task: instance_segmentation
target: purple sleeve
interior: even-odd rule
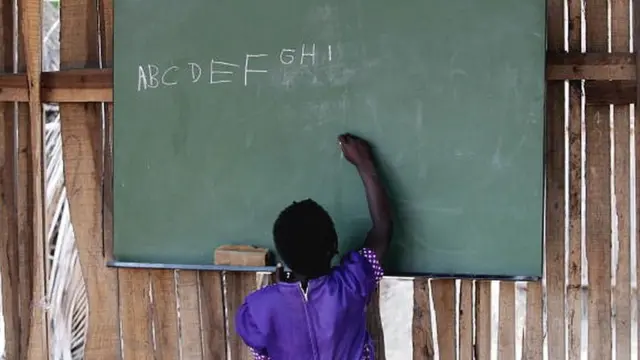
[[[371,249],[365,248],[358,251],[353,251],[347,254],[343,259],[338,273],[342,281],[346,287],[362,296],[363,298],[368,299],[369,295],[374,292],[383,276],[383,270],[375,254]]]
[[[254,360],[271,360],[271,359],[268,355],[267,356],[265,351],[261,352],[255,349],[251,348],[250,349],[252,354],[254,358]]]
[[[266,350],[265,336],[261,330],[258,327],[251,314],[249,305],[245,302],[238,311],[236,315],[235,327],[238,334],[249,348],[250,348],[256,360],[269,360]]]

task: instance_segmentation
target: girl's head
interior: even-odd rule
[[[321,206],[311,199],[295,202],[282,211],[275,222],[273,232],[275,246],[281,258],[293,272],[311,278],[325,275],[330,268],[331,260],[337,252],[337,236],[333,222],[330,216]]]

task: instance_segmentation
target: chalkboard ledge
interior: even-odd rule
[[[106,266],[114,268],[145,269],[181,270],[208,271],[224,271],[247,272],[262,272],[271,273],[275,272],[275,266],[256,267],[244,266],[220,265],[209,264],[205,265],[174,264],[152,263],[124,262],[120,261],[108,261]],[[385,278],[392,279],[402,279],[411,280],[415,278],[450,279],[496,280],[503,281],[520,281],[533,282],[542,280],[540,276],[514,276],[492,275],[447,274],[423,273],[394,273],[389,275],[385,275]]]

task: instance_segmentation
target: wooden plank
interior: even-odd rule
[[[476,308],[475,312],[476,316],[476,335],[475,354],[477,360],[487,360],[491,359],[491,344],[492,340],[491,327],[491,281],[476,281]]]
[[[553,80],[635,80],[635,58],[633,54],[629,53],[609,53],[605,54],[596,52],[590,53],[566,53],[551,52],[547,54],[547,63],[546,80]],[[598,51],[594,49],[591,51]]]
[[[565,123],[564,114],[564,82],[556,81],[548,81],[546,90],[545,165],[546,196],[545,207],[546,224],[545,229],[545,267],[547,306],[547,322],[548,356],[552,359],[563,359],[565,355],[565,286],[565,185],[565,144],[564,127]],[[564,50],[565,41],[564,30],[564,0],[547,0],[547,44],[549,50],[560,52]],[[506,290],[514,299],[505,301],[515,302],[515,288],[509,286]],[[515,348],[504,355],[504,359],[515,358]],[[515,319],[515,304],[512,315]],[[504,330],[511,331],[515,336],[515,330]],[[501,321],[500,330],[504,327]],[[513,323],[512,319],[509,324]]]
[[[32,219],[29,212],[32,204],[29,180],[30,167],[29,150],[30,146],[29,135],[29,107],[27,103],[18,104],[18,165],[16,203],[18,218],[18,231],[19,273],[20,282],[22,286],[19,288],[21,304],[29,304],[29,306],[20,305],[20,351],[23,358],[27,357],[27,352],[29,345],[31,307],[34,303],[32,291],[34,281],[32,268],[33,258],[33,234]],[[18,58],[17,71],[24,72],[26,67],[24,56]],[[18,41],[19,53],[23,53],[24,42]]]
[[[581,199],[582,183],[582,134],[581,83],[577,81],[569,82],[569,116],[567,120],[569,136],[569,184],[569,225],[569,237],[568,241],[569,255],[568,262],[567,309],[568,353],[569,360],[581,360],[582,304],[581,276],[582,268],[582,234],[581,230],[582,214]],[[582,0],[569,0],[568,4],[569,20],[569,51],[580,51],[582,39]],[[588,82],[584,85],[596,84],[594,82]],[[588,99],[594,99],[590,95]]]
[[[500,283],[499,304],[498,346],[498,360],[510,360],[515,359],[516,355],[516,345],[515,347],[516,338],[515,319],[516,321],[515,286],[515,282],[509,281],[503,281]]]
[[[102,177],[103,169],[103,156],[101,112],[100,104],[61,104],[60,108],[67,191],[69,195],[71,218],[73,224],[82,270],[85,279],[90,310],[88,316],[87,342],[85,346],[85,357],[91,359],[116,359],[120,357],[120,334],[118,313],[119,309],[118,291],[129,295],[140,289],[128,289],[136,282],[126,279],[119,284],[118,271],[105,266],[103,243],[104,239]],[[98,62],[98,36],[97,29],[98,19],[95,1],[85,0],[70,0],[61,3],[61,68],[68,68],[72,66],[87,66]]]
[[[202,350],[201,327],[199,295],[198,273],[194,271],[178,271],[177,291],[180,310],[179,328],[181,341],[180,346],[181,359],[187,360],[190,359],[204,359]]]
[[[17,170],[14,159],[17,153],[17,144],[14,135],[14,114],[15,104],[0,104],[0,230],[0,274],[2,286],[2,310],[4,319],[5,355],[7,359],[19,359],[23,358],[20,346],[20,294],[19,267],[17,215],[15,186],[17,186],[15,174]],[[13,72],[13,8],[9,2],[0,2],[0,72]]]
[[[380,292],[378,288],[375,293],[371,295],[371,300],[367,308],[367,330],[368,330],[373,342],[375,359],[382,360],[386,359],[384,338],[384,334],[381,317],[380,308]]]
[[[20,304],[29,304],[29,306],[21,305],[20,310],[20,343],[21,353],[25,358],[29,347],[31,307],[39,303],[41,299],[34,299],[32,292],[34,282],[32,265],[34,258],[32,235],[33,231],[32,222],[30,215],[30,209],[32,202],[31,197],[32,195],[29,190],[30,185],[28,180],[30,171],[29,156],[29,150],[30,146],[29,137],[29,123],[28,104],[20,104],[18,115],[18,183],[16,202],[18,214],[18,227],[19,275],[21,286],[19,289],[20,293]]]
[[[638,211],[638,204],[640,204],[640,181],[637,177],[640,172],[640,146],[640,91],[636,91],[636,97],[634,109],[634,122],[635,162],[636,176],[635,180],[636,206],[635,212],[636,216],[636,254],[640,249],[640,217],[640,211]],[[636,56],[636,71],[640,71],[640,46],[640,21],[633,20],[633,35],[634,41],[633,46]],[[640,19],[640,7],[634,0],[633,5],[633,19]],[[636,354],[640,354],[640,331],[637,331],[636,346]],[[638,290],[636,286],[635,292],[636,310],[640,308],[640,298]],[[640,274],[640,260],[636,257],[636,275]],[[640,76],[636,80],[636,90],[640,85]],[[638,316],[636,311],[636,321]]]
[[[630,240],[631,232],[630,217],[631,213],[630,200],[630,111],[629,106],[615,106],[614,115],[615,156],[614,169],[618,236],[618,260],[616,266],[616,285],[614,291],[615,323],[616,333],[616,360],[631,360],[631,297],[630,274],[630,257],[631,253]]]
[[[113,66],[113,0],[99,0],[100,18],[100,33],[102,34],[101,41],[103,58],[101,60],[101,68],[109,68]],[[111,83],[107,88],[112,88]]]
[[[199,273],[200,297],[200,314],[202,331],[203,351],[203,359],[227,359],[227,339],[225,322],[222,273],[218,272],[213,272],[203,271]]]
[[[542,329],[543,317],[542,308],[543,310],[542,287],[541,282],[532,282],[527,284],[527,304],[525,330],[523,341],[522,360],[538,360],[543,359],[543,333]]]
[[[154,359],[153,338],[151,316],[150,311],[151,301],[149,296],[150,288],[150,275],[148,270],[121,270],[119,275],[120,295],[120,319],[122,322],[122,333],[123,351],[122,355],[124,359],[149,360]],[[107,357],[96,357],[100,359],[111,359]]]
[[[32,242],[32,300],[37,302],[30,308],[30,329],[28,335],[29,342],[27,352],[27,359],[41,359],[48,358],[49,341],[48,336],[47,315],[44,309],[44,302],[46,291],[46,275],[45,266],[47,262],[44,251],[45,247],[46,232],[44,222],[45,206],[44,201],[45,197],[44,170],[44,124],[42,116],[42,108],[40,100],[40,90],[42,66],[41,57],[42,36],[41,29],[41,0],[21,0],[19,4],[19,26],[23,53],[26,63],[28,100],[29,104],[29,173],[30,217],[32,229],[31,237],[24,240]]]
[[[630,218],[631,212],[630,199],[630,108],[627,104],[614,107],[614,169],[613,169],[617,219],[618,260],[616,266],[616,285],[614,291],[614,305],[616,337],[616,360],[631,360],[631,297],[630,272],[631,248],[630,244],[631,230]],[[612,51],[629,51],[630,41],[630,0],[610,0],[611,14],[611,43]]]
[[[460,306],[459,315],[459,360],[473,360],[474,355],[473,342],[473,281],[469,280],[460,280],[460,293],[459,302]]]
[[[114,259],[113,254],[113,103],[102,104],[105,108],[104,120],[103,149],[103,169],[102,173],[103,179],[103,255],[106,260],[110,261]],[[112,66],[113,62],[113,39],[114,35],[113,22],[113,0],[100,0],[99,5],[99,17],[100,23],[101,66],[103,72],[105,66]],[[104,83],[109,84],[105,88],[111,91],[112,85],[112,75],[105,71],[106,75],[102,75]],[[48,83],[45,76],[44,84],[46,87]],[[44,91],[44,96],[51,95]],[[97,91],[103,91],[103,88]],[[87,75],[88,78],[92,76]]]
[[[589,341],[588,356],[589,360],[610,360],[612,355],[611,312],[611,238],[610,169],[609,107],[586,106],[586,129],[586,238],[589,288],[588,297],[588,338],[595,341]],[[587,50],[594,52],[608,52],[608,0],[587,0],[585,4],[586,12],[586,22]]]
[[[413,360],[434,360],[434,355],[433,339],[430,301],[429,280],[425,278],[416,278],[414,281],[414,300],[412,326]]]
[[[565,273],[565,168],[564,104],[564,83],[549,83],[547,87],[546,118],[546,184],[546,222],[545,251],[547,306],[547,326],[549,357],[553,359],[560,359],[564,357],[565,351]]]
[[[586,229],[589,288],[588,299],[589,337],[600,341],[589,341],[589,359],[610,359],[612,342],[611,333],[611,238],[610,199],[609,195],[610,185],[610,150],[609,127],[609,108],[589,106],[586,109],[586,138],[587,160],[586,183],[587,211],[586,218],[587,224]]]
[[[640,249],[640,217],[640,211],[638,211],[638,204],[640,204],[640,181],[638,177],[640,165],[640,91],[636,91],[636,97],[634,109],[634,126],[635,164],[636,174],[635,181],[636,207],[635,211],[636,217],[636,255]],[[634,19],[633,23],[633,47],[636,57],[636,71],[640,71],[640,46],[640,21],[636,21],[635,19],[640,19],[640,7],[634,0],[633,5],[633,13],[632,18]],[[639,292],[636,285],[635,293],[636,299],[636,322],[638,318],[638,309],[640,309],[640,299]],[[636,356],[640,356],[640,331],[637,331],[636,344]],[[640,275],[640,261],[636,256],[636,274]],[[636,90],[640,85],[640,75],[636,80]],[[636,279],[636,284],[640,283]]]
[[[610,187],[610,150],[609,127],[609,108],[586,107],[586,139],[587,159],[586,184],[587,190],[586,239],[589,287],[588,298],[589,337],[600,341],[589,341],[589,359],[611,359],[611,348],[612,344],[611,333],[611,224],[610,213],[611,209],[609,193]]]
[[[628,105],[635,102],[636,96],[636,86],[635,81],[628,80],[624,81],[591,81],[585,83],[585,92],[587,104],[592,105],[607,105],[611,104],[616,105]]]
[[[228,330],[228,337],[231,359],[249,359],[251,356],[249,349],[237,334],[235,328],[235,316],[237,311],[247,295],[256,289],[255,273],[243,273],[239,272],[233,273],[230,272],[225,274],[226,278],[226,305],[228,310],[227,321],[229,325]]]
[[[580,82],[571,82],[569,90],[569,168],[569,254],[567,296],[567,320],[569,360],[580,360],[581,354],[582,311],[582,279],[581,275],[582,269],[582,246],[581,231],[582,211],[581,206],[582,172],[582,148],[581,97]]]
[[[440,359],[456,359],[457,338],[456,335],[456,297],[455,280],[434,280],[431,282],[433,294],[434,307],[436,314],[437,338]]]
[[[153,294],[153,301],[152,312],[154,324],[155,336],[155,360],[172,360],[179,359],[180,355],[179,350],[179,341],[176,285],[174,277],[174,270],[155,270],[150,272],[151,276],[151,283]]]

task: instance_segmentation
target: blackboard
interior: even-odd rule
[[[408,0],[397,2],[377,0],[340,0],[312,1],[280,0],[220,0],[212,1],[139,0],[115,2],[114,104],[114,264],[134,263],[152,266],[194,266],[212,264],[214,248],[222,244],[248,244],[272,248],[270,227],[281,209],[295,200],[314,198],[332,214],[340,237],[342,252],[360,245],[370,224],[362,185],[354,169],[341,157],[335,136],[348,131],[373,141],[395,206],[396,225],[392,248],[385,262],[389,275],[420,274],[537,278],[542,272],[545,2],[540,0]]]

